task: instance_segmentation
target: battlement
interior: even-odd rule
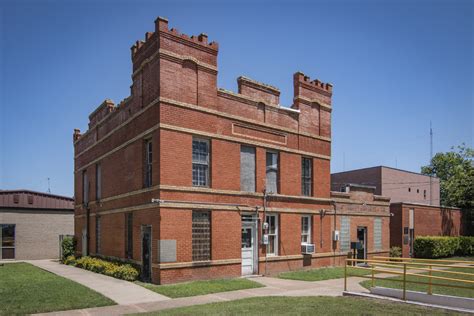
[[[139,40],[131,47],[132,59],[133,59],[141,52],[147,49],[152,41],[156,40],[157,34],[161,36],[167,37],[171,37],[175,40],[187,42],[187,44],[191,44],[196,45],[205,49],[213,51],[217,54],[218,49],[219,47],[217,42],[208,43],[208,35],[204,33],[200,33],[199,35],[194,35],[190,36],[186,34],[180,33],[178,29],[174,28],[168,29],[168,19],[162,17],[158,17],[155,21],[155,32],[145,32],[145,40]]]
[[[243,76],[241,76],[237,79],[238,85],[238,93],[252,98],[263,102],[270,105],[278,106],[279,102],[280,90],[273,86],[260,82],[251,79]]]
[[[109,99],[105,99],[102,103],[102,104],[97,107],[89,116],[89,128],[90,128],[95,125],[100,121],[105,118],[108,114],[114,111],[115,111],[116,107],[113,101]]]
[[[332,93],[332,84],[323,82],[318,79],[312,80],[312,82],[310,77],[301,72],[296,72],[294,75],[294,81],[295,85],[297,84],[301,84],[308,88],[312,89],[315,88],[319,90],[322,90],[328,93]]]

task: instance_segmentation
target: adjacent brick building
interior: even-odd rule
[[[392,215],[390,222],[390,246],[401,246],[404,257],[413,256],[413,241],[418,236],[458,236],[461,232],[461,209],[440,206],[440,184],[438,178],[417,173],[383,166],[360,169],[331,174],[331,185],[333,190],[345,189],[347,183],[374,186],[376,193],[390,198],[390,211]]]
[[[346,184],[351,183],[373,186],[376,188],[375,192],[376,194],[390,197],[392,203],[399,202],[404,202],[424,204],[428,204],[436,206],[440,206],[440,188],[439,179],[418,173],[384,166],[372,167],[341,172],[331,174],[331,189],[337,191]]]
[[[403,257],[409,257],[416,256],[413,251],[413,241],[418,236],[458,236],[461,234],[462,220],[461,210],[457,208],[433,206],[429,205],[410,203],[391,203],[390,210],[393,215],[390,224],[390,242],[391,246],[398,246],[402,248],[402,253]]]
[[[144,41],[137,41],[131,50],[133,67],[131,95],[117,105],[106,99],[89,117],[89,129],[84,133],[74,130],[75,174],[75,231],[78,253],[115,257],[133,261],[142,266],[142,277],[156,283],[169,283],[196,279],[238,276],[245,274],[259,274],[341,263],[348,249],[341,248],[334,231],[341,231],[341,238],[353,240],[359,220],[368,230],[368,255],[388,251],[388,201],[369,192],[357,194],[330,193],[330,183],[332,86],[298,72],[293,75],[294,93],[293,104],[288,108],[280,105],[278,88],[243,77],[238,78],[238,93],[217,88],[217,58],[219,47],[204,34],[190,37],[168,27],[167,19],[159,18],[155,22],[155,32],[146,32]],[[375,220],[378,231],[380,224],[385,235],[373,240],[372,228]],[[338,203],[351,205],[342,207],[338,212]]]
[[[28,190],[0,190],[0,259],[49,259],[58,258],[59,254],[60,241],[60,235],[73,235],[74,231],[74,210],[72,198],[45,193],[36,192]]]

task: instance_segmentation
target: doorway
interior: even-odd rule
[[[241,271],[242,275],[251,275],[257,273],[258,262],[256,262],[257,254],[258,249],[256,241],[257,240],[256,233],[256,218],[252,215],[242,215],[241,240],[241,255],[242,259],[241,266]]]
[[[143,281],[151,281],[151,226],[146,225],[142,225],[142,230],[142,276],[141,276]]]
[[[361,260],[367,259],[367,227],[358,227],[357,230],[357,240],[360,244],[360,246],[357,250],[357,259],[363,259]]]

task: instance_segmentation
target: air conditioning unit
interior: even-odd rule
[[[301,250],[302,254],[310,254],[315,253],[315,246],[314,244],[310,244],[304,243],[305,244],[301,244]]]

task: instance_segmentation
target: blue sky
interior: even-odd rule
[[[309,76],[334,84],[332,167],[333,172],[377,165],[384,165],[416,171],[429,162],[429,125],[432,120],[434,132],[434,152],[449,150],[451,146],[465,143],[472,146],[474,113],[473,78],[474,1],[275,1],[201,2],[197,4],[190,1],[37,1],[1,1],[0,55],[0,189],[21,188],[46,191],[49,176],[52,193],[73,195],[73,158],[72,135],[74,127],[86,131],[89,115],[106,97],[118,102],[129,95],[131,68],[130,47],[138,39],[143,39],[145,31],[154,31],[154,21],[157,16],[168,17],[170,25],[187,34],[208,33],[209,39],[219,42],[219,86],[236,91],[236,77],[244,75],[280,88],[282,104],[289,106],[292,98],[292,74],[299,69]]]

